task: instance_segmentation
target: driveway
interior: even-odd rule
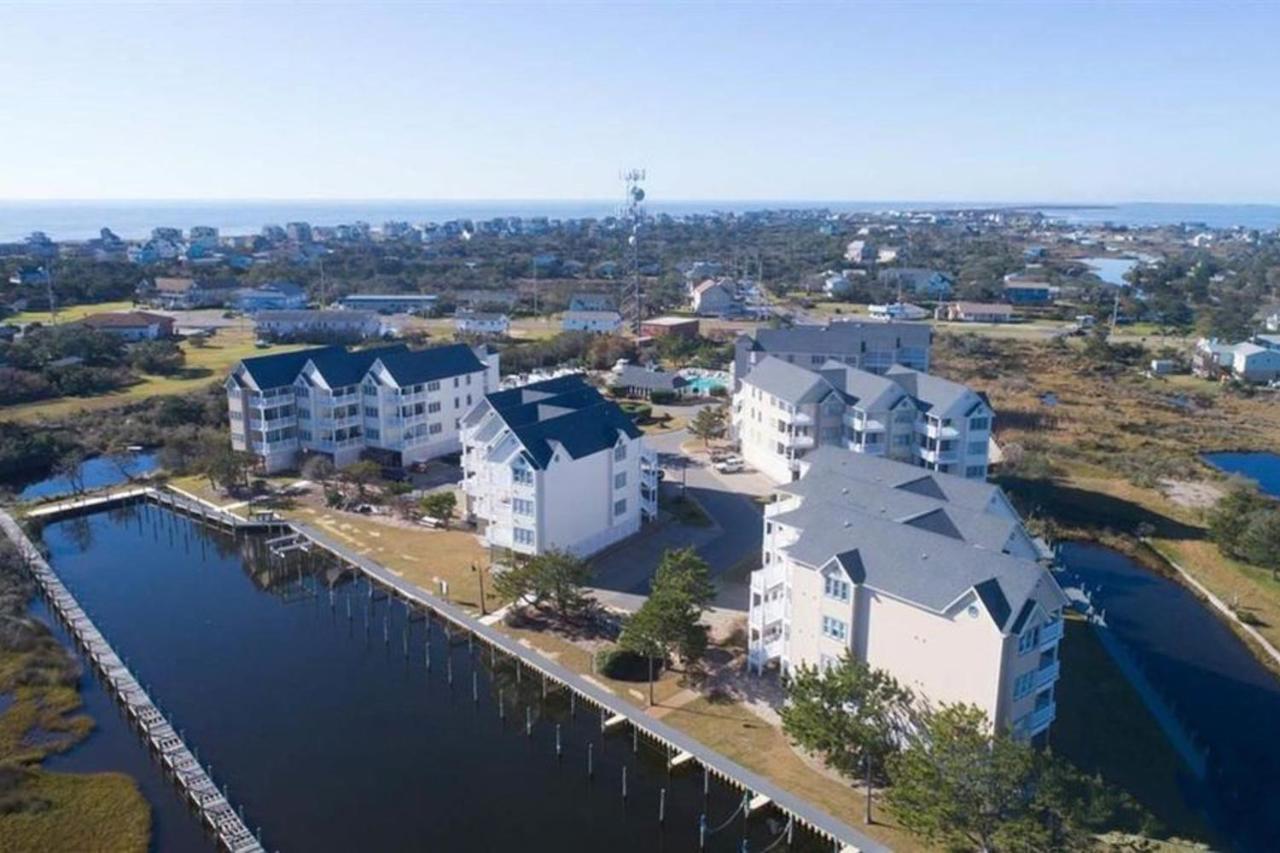
[[[689,496],[703,507],[712,520],[712,526],[703,528],[668,522],[659,527],[644,531],[594,559],[595,578],[593,584],[602,603],[634,610],[649,591],[649,581],[666,549],[692,546],[708,564],[713,578],[717,578],[748,558],[759,555],[762,541],[762,511],[750,495],[739,492],[747,485],[758,486],[753,480],[739,480],[753,475],[718,475],[702,460],[688,458],[679,449],[691,438],[686,429],[649,436],[649,444],[657,450],[666,475],[661,498],[674,499],[684,487]],[[740,583],[723,584],[718,606],[745,610],[745,599]]]

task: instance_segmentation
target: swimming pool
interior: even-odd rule
[[[727,383],[720,379],[714,377],[702,376],[688,378],[688,385],[694,392],[700,396],[710,396],[715,388],[723,389],[727,387]]]

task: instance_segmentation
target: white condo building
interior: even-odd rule
[[[476,520],[488,545],[533,556],[554,549],[587,556],[639,531],[643,519],[657,516],[657,454],[647,447],[642,433],[627,414],[574,374],[487,395],[465,417],[462,424],[463,464],[467,514]]]
[[[784,673],[801,665],[828,667],[847,653],[888,673],[928,703],[971,703],[985,710],[992,722],[1028,739],[1045,732],[1054,719],[1065,597],[1045,564],[1046,549],[1029,536],[1004,494],[996,487],[886,459],[822,448],[806,460],[800,480],[779,487],[765,513],[762,568],[752,573],[749,618],[749,663],[755,672],[776,664]]]
[[[457,344],[418,350],[398,345],[350,351],[338,345],[244,359],[226,379],[233,448],[257,455],[268,473],[295,467],[304,452],[325,454],[340,468],[357,460],[367,451],[403,465],[460,451],[461,418],[487,393],[498,387],[498,354]]]
[[[988,451],[994,412],[984,396],[965,386],[902,366],[891,366],[879,375],[833,360],[809,368],[767,355],[740,378],[731,409],[733,432],[746,462],[778,483],[798,477],[802,460],[816,448],[830,446],[856,453],[883,456],[972,479],[985,479],[988,472]]]
[[[803,367],[813,368],[832,360],[873,373],[883,373],[893,365],[901,365],[925,372],[929,371],[932,328],[926,324],[905,322],[859,321],[844,321],[818,325],[800,325],[777,328],[759,328],[751,334],[740,335],[735,341],[734,374],[735,384],[749,373],[756,364],[770,356]]]

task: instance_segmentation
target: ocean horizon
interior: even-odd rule
[[[43,231],[55,240],[74,241],[95,238],[105,226],[124,239],[143,239],[156,227],[214,226],[225,236],[258,233],[264,225],[300,221],[327,227],[362,220],[376,227],[387,221],[443,222],[455,219],[488,219],[511,216],[560,218],[605,217],[619,213],[620,202],[609,199],[550,200],[366,200],[39,200],[0,201],[0,242],[20,241],[33,231]],[[793,199],[741,200],[671,200],[647,202],[648,212],[674,215],[788,209],[826,209],[835,213],[1010,208],[1040,210],[1053,217],[1080,224],[1114,223],[1136,227],[1200,222],[1211,227],[1280,228],[1280,204],[1234,204],[1135,202],[1084,204],[1043,202],[1033,203],[988,201],[842,201]]]

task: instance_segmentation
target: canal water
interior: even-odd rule
[[[630,730],[602,735],[598,713],[581,707],[571,716],[568,697],[553,690],[545,700],[538,680],[499,657],[495,669],[479,646],[449,645],[441,625],[408,618],[402,604],[371,596],[366,582],[339,575],[332,564],[298,554],[289,561],[265,559],[258,539],[203,529],[197,522],[155,507],[142,505],[53,523],[42,531],[51,565],[207,766],[270,850],[578,850],[644,851],[697,849],[699,816],[705,811],[710,829],[707,850],[740,850],[744,835],[753,851],[763,849],[782,828],[767,809],[748,820],[732,817],[742,795],[712,780],[704,798],[702,771],[688,766],[669,772],[663,753],[641,741],[635,754]],[[828,849],[797,832],[797,849]],[[658,823],[661,788],[666,788],[665,824]],[[563,755],[556,757],[555,726],[560,725]],[[586,774],[589,748],[595,776]],[[621,796],[625,766],[628,797]],[[473,673],[479,700],[472,702]]]
[[[1280,498],[1280,455],[1266,452],[1217,452],[1203,454],[1203,458],[1210,464],[1228,473],[1241,475],[1257,482],[1261,491],[1276,498]]]
[[[114,486],[125,482],[131,477],[135,477],[152,472],[158,467],[157,454],[150,452],[136,452],[120,457],[98,456],[86,460],[80,465],[83,488],[87,490]],[[74,490],[72,483],[66,476],[56,475],[26,485],[19,493],[19,498],[23,500],[56,497],[73,494]]]
[[[1199,742],[1208,746],[1210,812],[1217,829],[1238,850],[1269,851],[1280,849],[1280,701],[1280,682],[1258,661],[1238,637],[1184,586],[1146,569],[1118,551],[1092,544],[1066,543],[1059,554],[1068,575],[1066,586],[1082,580],[1093,592],[1094,606],[1104,609],[1108,628],[1132,652],[1149,680]]]

